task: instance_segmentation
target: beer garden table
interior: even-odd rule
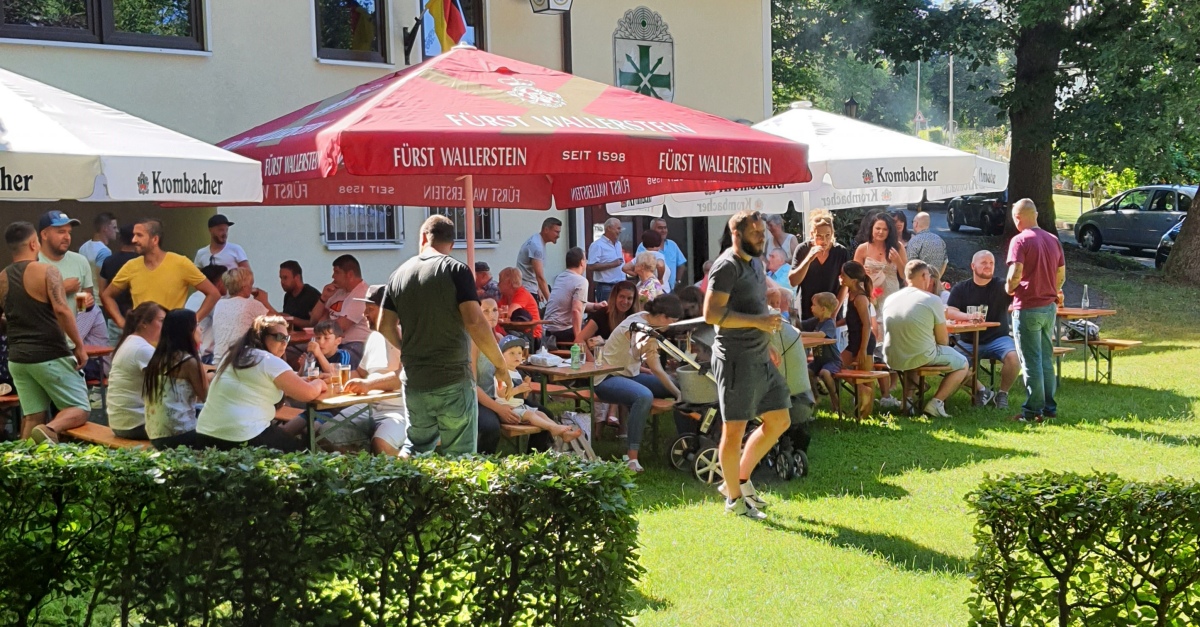
[[[978,374],[980,344],[979,346],[980,331],[1001,326],[1000,322],[975,322],[953,321],[947,323],[947,331],[961,335],[969,333],[973,335],[972,340],[972,350],[970,351],[971,367],[969,376],[970,392],[973,401],[977,400],[978,396],[977,382]]]
[[[1062,328],[1065,322],[1075,320],[1090,320],[1106,316],[1116,315],[1117,311],[1112,309],[1099,309],[1075,307],[1058,307],[1056,317],[1055,346],[1061,346]],[[1084,372],[1084,380],[1088,380],[1089,344],[1088,334],[1084,331],[1082,340],[1085,371]],[[1100,367],[1099,357],[1097,357],[1097,372]]]
[[[347,425],[364,412],[371,411],[370,404],[403,397],[403,392],[390,392],[363,394],[344,394],[315,400],[307,404],[305,413],[308,427],[310,449],[313,453],[318,451],[317,441],[328,434],[316,435],[316,425],[317,413],[322,411],[339,410],[357,405],[364,405],[361,409],[329,426],[328,431],[332,432]]]

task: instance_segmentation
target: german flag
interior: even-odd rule
[[[457,0],[429,0],[425,6],[434,20],[435,31],[443,53],[448,51],[465,36],[467,26],[463,12]]]

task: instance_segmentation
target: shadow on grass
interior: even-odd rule
[[[916,572],[939,572],[960,574],[968,571],[968,561],[961,558],[945,554],[913,542],[907,538],[895,535],[865,532],[838,525],[800,518],[792,522],[774,517],[763,521],[764,525],[780,531],[799,534],[823,540],[836,547],[857,550],[879,557],[900,568]]]
[[[627,607],[633,610],[632,614],[641,614],[648,611],[665,611],[673,606],[668,600],[645,595],[641,590],[635,588],[629,597]]]
[[[1200,438],[1193,438],[1183,437],[1129,428],[1116,428],[1110,427],[1110,431],[1115,435],[1175,447],[1200,447]]]
[[[816,421],[809,450],[810,475],[784,482],[770,469],[760,464],[753,477],[756,484],[787,500],[800,500],[833,497],[853,497],[870,499],[897,500],[908,496],[908,491],[895,483],[894,478],[909,472],[935,472],[999,458],[1031,455],[1026,451],[951,440],[938,435],[948,427],[944,422],[901,419],[884,422],[869,421],[858,423],[851,421],[823,418]],[[715,487],[703,484],[689,471],[675,471],[669,464],[664,454],[654,455],[644,448],[641,460],[647,471],[636,479],[639,487],[634,497],[635,506],[644,511],[688,506],[699,502],[720,500]],[[603,442],[597,444],[597,452],[603,456],[612,449]]]

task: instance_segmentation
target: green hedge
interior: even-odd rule
[[[1200,485],[1172,479],[1149,483],[1127,482],[1112,474],[1077,475],[1048,472],[988,479],[966,498],[978,517],[974,533],[978,550],[972,566],[975,589],[969,601],[974,625],[1195,625],[1200,621]]]
[[[449,461],[431,458],[403,461],[371,456],[277,455],[258,450],[150,453],[69,446],[33,448],[25,443],[0,446],[0,625],[43,624],[47,608],[67,613],[66,624],[90,625],[100,613],[150,625],[561,625],[628,624],[633,583],[640,572],[635,551],[637,526],[629,499],[632,482],[623,466],[564,457],[530,456]]]

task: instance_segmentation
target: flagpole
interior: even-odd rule
[[[475,232],[473,190],[473,175],[466,175],[458,178],[463,182],[465,197],[465,207],[467,262],[468,267],[474,272],[475,262]]]

